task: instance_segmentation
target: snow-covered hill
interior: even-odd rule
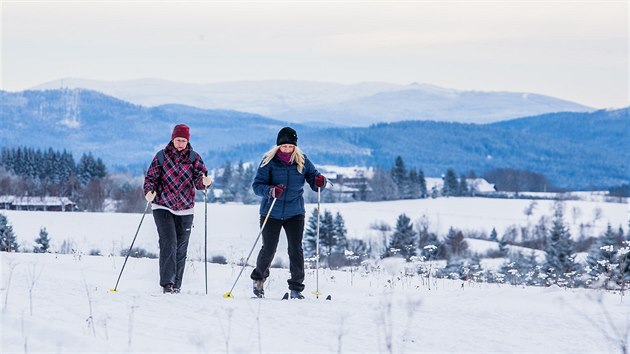
[[[463,91],[416,83],[405,85],[380,82],[368,82],[353,84],[289,80],[248,81],[196,84],[153,79],[144,79],[120,81],[106,81],[66,78],[41,84],[32,88],[37,90],[67,88],[84,88],[98,91],[139,105],[152,106],[175,103],[209,109],[223,109],[254,113],[294,123],[318,122],[330,125],[363,126],[381,122],[395,122],[405,120],[429,120],[474,123],[486,123],[553,112],[586,112],[594,109],[577,103],[531,93]]]
[[[2,279],[0,286],[2,312],[0,352],[5,353],[391,353],[470,353],[620,353],[623,345],[628,343],[628,296],[586,289],[528,288],[406,276],[401,263],[385,264],[382,270],[346,272],[322,270],[319,275],[320,292],[333,297],[330,302],[309,293],[315,290],[315,270],[307,270],[306,281],[307,300],[278,301],[286,289],[287,269],[273,269],[266,288],[267,300],[252,299],[246,270],[233,292],[233,300],[221,296],[230,289],[240,269],[236,266],[208,264],[209,286],[206,296],[203,262],[188,261],[182,294],[161,294],[157,282],[158,260],[130,258],[116,292],[111,292],[123,261],[121,257],[10,253],[0,252]],[[93,237],[98,237],[107,231],[99,230]]]
[[[137,214],[0,211],[7,216],[23,248],[30,248],[41,227],[46,227],[52,240],[51,250],[72,246],[71,254],[0,253],[1,353],[69,352],[152,353],[227,352],[232,353],[388,353],[444,352],[619,353],[630,340],[629,296],[589,289],[530,288],[420,277],[415,275],[415,265],[396,258],[385,259],[376,266],[366,265],[346,271],[308,270],[305,278],[307,300],[279,301],[287,288],[288,269],[273,268],[266,286],[267,300],[252,299],[248,266],[232,292],[233,300],[222,297],[231,288],[240,269],[234,262],[245,256],[252,245],[258,230],[257,206],[209,204],[209,253],[227,256],[229,265],[208,264],[208,292],[206,296],[203,256],[203,205],[198,204],[182,293],[175,295],[159,293],[157,259],[129,258],[116,292],[109,291],[114,287],[124,259],[118,255],[121,249],[128,248],[141,217]],[[432,230],[444,234],[449,227],[488,232],[493,226],[500,232],[511,225],[524,225],[550,213],[551,201],[538,201],[529,220],[523,211],[532,201],[470,198],[440,198],[436,199],[372,203],[322,204],[322,208],[341,213],[346,220],[349,237],[367,239],[381,237],[369,226],[376,221],[393,225],[399,213],[406,213],[415,221],[426,216]],[[628,224],[627,204],[567,201],[567,225],[573,230],[585,223],[593,223],[591,231],[595,236],[610,223],[615,226]],[[151,251],[157,251],[157,238],[151,214],[147,214],[135,245]],[[314,296],[317,273],[321,293],[332,296],[332,302]],[[489,241],[474,241],[470,247],[480,249],[488,246]],[[87,256],[91,249],[100,249],[105,256]],[[278,247],[279,259],[285,253],[286,243]],[[308,205],[309,214],[315,205]]]

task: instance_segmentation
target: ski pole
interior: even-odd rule
[[[208,216],[207,209],[207,191],[208,193],[207,186],[204,190],[204,213],[205,217],[204,228],[204,254],[205,286],[205,290],[206,296],[208,293],[208,285],[207,264],[208,261],[207,256],[207,214]]]
[[[134,244],[145,216],[149,207],[151,203],[152,202],[147,202],[146,206],[142,215],[142,217],[139,224],[134,236],[130,247],[125,258],[124,262],[117,280],[115,287],[109,291],[113,292],[118,292],[117,288],[127,261],[131,253]]]
[[[234,298],[232,292],[237,282],[242,274],[255,247],[262,233],[267,221],[276,202],[277,198],[274,198],[271,205],[261,226],[257,237],[243,265],[242,266],[240,271],[230,290],[223,295],[224,298]]]
[[[316,239],[316,291],[312,292],[318,299],[321,294],[319,290],[319,269],[320,247],[319,248],[320,241],[320,203],[321,189],[322,188],[318,187],[318,192],[317,197],[318,195],[317,208],[317,216]]]

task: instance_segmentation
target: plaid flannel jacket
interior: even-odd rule
[[[186,148],[180,152],[176,150],[171,141],[164,150],[165,156],[163,166],[159,164],[157,154],[153,159],[144,180],[144,191],[145,195],[150,191],[156,191],[157,193],[153,203],[166,207],[174,211],[178,211],[192,209],[194,205],[195,189],[203,190],[204,186],[202,180],[207,171],[207,169],[198,153],[194,163],[190,161],[190,151],[192,147],[189,143]]]

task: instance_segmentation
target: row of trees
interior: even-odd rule
[[[236,166],[228,161],[220,168],[215,171],[215,179],[213,188],[222,191],[219,195],[212,194],[209,198],[209,202],[241,202],[245,204],[253,204],[259,202],[260,198],[255,195],[251,187],[255,176],[256,170],[251,164],[244,164],[241,160]]]
[[[3,148],[0,152],[0,195],[33,196],[50,196],[67,197],[76,202],[80,209],[95,211],[102,210],[108,187],[106,180],[108,176],[107,168],[100,158],[95,158],[91,153],[83,154],[77,163],[71,153],[65,150],[61,151],[56,151],[51,148],[46,150],[22,147],[18,148]]]
[[[345,225],[345,221],[339,211],[333,216],[332,212],[325,210],[319,216],[319,252],[321,260],[333,268],[344,265],[344,261],[348,247],[347,232]],[[307,223],[304,234],[303,245],[305,257],[314,260],[317,253],[317,240],[318,210],[314,209]]]
[[[473,196],[477,192],[474,185],[469,185],[467,181],[479,178],[474,171],[470,171],[466,174],[461,173],[458,178],[456,171],[450,167],[442,177],[443,183],[441,189],[428,188],[423,170],[406,167],[402,158],[399,156],[395,159],[393,167],[389,170],[376,168],[373,177],[366,182],[371,193],[359,194],[359,200],[386,200],[409,199],[444,196]],[[497,191],[506,191],[521,192],[526,191],[537,192],[550,191],[554,189],[544,175],[528,171],[508,168],[499,168],[486,172],[483,176],[489,183],[494,183]]]
[[[440,195],[451,196],[473,195],[473,188],[467,186],[466,178],[470,178],[463,175],[458,179],[453,169],[446,170],[444,188],[438,191],[434,190],[428,191],[424,173],[421,169],[407,168],[402,158],[400,156],[395,159],[394,166],[389,170],[376,168],[371,178],[358,177],[363,181],[354,186],[359,190],[352,198],[356,200],[366,200],[375,201],[425,198],[430,196],[435,197]],[[250,164],[244,164],[242,161],[235,165],[229,161],[215,171],[215,181],[214,188],[222,192],[210,197],[210,202],[242,202],[247,204],[259,202],[259,198],[254,195],[251,186],[257,169]],[[325,202],[336,202],[344,199],[330,192],[326,192],[321,196]],[[327,176],[332,179],[337,176]],[[313,201],[312,194],[309,201]],[[472,172],[472,178],[476,178]]]
[[[630,281],[630,231],[625,235],[621,226],[617,232],[609,225],[602,236],[593,239],[587,250],[587,256],[585,265],[576,261],[576,244],[563,220],[563,207],[558,204],[555,209],[551,226],[546,230],[540,250],[544,251],[544,261],[537,259],[533,248],[530,254],[509,251],[510,241],[514,237],[508,232],[499,240],[495,229],[489,237],[499,242],[499,251],[495,256],[508,258],[501,270],[501,279],[486,274],[484,280],[507,281],[516,284],[539,285],[557,284],[561,286],[599,286],[609,288],[622,287]],[[427,223],[420,221],[416,231],[409,217],[402,213],[398,218],[396,226],[390,237],[382,257],[403,256],[407,261],[418,260],[445,259],[448,265],[442,270],[442,276],[468,278],[472,273],[483,274],[479,261],[479,255],[470,253],[463,233],[451,228],[445,238],[440,242],[437,235],[428,231]]]
[[[141,182],[137,179],[121,176],[114,177],[109,174],[103,161],[90,153],[84,154],[76,161],[71,153],[65,150],[57,151],[52,149],[44,150],[20,147],[21,148],[3,148],[0,152],[0,195],[31,196],[50,196],[67,197],[77,204],[78,210],[95,211],[104,211],[107,199],[112,200],[111,209],[121,212],[142,212],[145,204]]]
[[[4,214],[0,214],[0,251],[9,252],[16,252],[20,251],[16,236],[11,225],[9,224],[8,219]],[[36,245],[33,250],[34,253],[45,253],[49,251],[50,245],[50,240],[46,228],[41,228],[39,235],[35,240]]]
[[[76,202],[80,210],[101,211],[105,208],[104,202],[109,198],[113,201],[109,210],[124,212],[138,212],[143,211],[142,184],[139,178],[114,178],[108,173],[103,161],[89,153],[83,154],[77,163],[69,151],[42,150],[29,148],[3,148],[0,153],[0,195],[59,196],[67,197]],[[452,167],[446,171],[442,178],[442,188],[428,188],[424,172],[420,169],[407,167],[399,155],[390,170],[375,168],[371,177],[360,176],[356,178],[353,187],[358,191],[349,198],[328,191],[322,194],[322,201],[331,202],[353,200],[372,201],[410,199],[444,196],[471,196],[476,194],[476,185],[469,185],[468,181],[477,177],[474,171],[458,175]],[[241,202],[247,204],[259,203],[259,199],[253,192],[251,187],[256,171],[256,166],[240,162],[235,165],[228,161],[214,171],[215,183],[212,191],[208,194],[210,202]],[[550,185],[544,176],[532,172],[510,169],[495,169],[484,174],[484,178],[496,185],[498,190],[515,191],[541,191],[548,190]],[[314,194],[307,191],[306,198],[311,202],[315,200]],[[621,186],[615,195],[622,195],[626,192]],[[335,181],[342,185],[344,180]],[[332,179],[338,176],[327,176]]]
[[[0,165],[20,179],[21,183],[12,186],[17,194],[26,194],[38,196],[51,195],[69,197],[74,197],[82,187],[89,185],[92,181],[105,178],[107,174],[107,169],[101,158],[96,158],[90,153],[82,155],[77,163],[72,154],[66,150],[56,151],[51,148],[44,150],[22,147],[18,148],[3,148],[0,152]],[[4,179],[0,185],[0,193],[6,194],[7,182],[11,181]]]

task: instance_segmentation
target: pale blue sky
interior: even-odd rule
[[[351,83],[379,81],[405,84],[415,82],[465,90],[533,92],[570,100],[597,108],[628,106],[628,1],[474,1],[110,1],[24,1],[2,0],[2,70],[1,85],[4,90],[22,90],[44,82],[66,77],[108,80],[155,78],[194,83],[271,79],[292,79]]]

